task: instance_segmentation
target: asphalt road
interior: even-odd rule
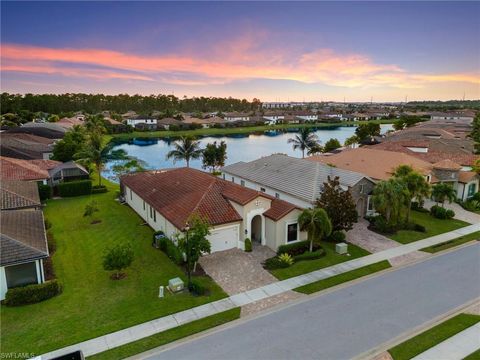
[[[417,264],[381,275],[353,285],[343,288],[250,320],[209,335],[181,343],[176,347],[164,349],[160,348],[155,352],[148,354],[147,359],[210,359],[324,359],[331,360],[352,358],[398,336],[403,333],[439,316],[480,296],[480,244],[475,244]]]

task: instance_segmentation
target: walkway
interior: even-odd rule
[[[448,360],[462,360],[467,356],[480,349],[480,322],[453,336],[411,359],[412,360],[435,360],[445,358],[448,353]]]
[[[233,295],[227,298],[193,308],[128,328],[47,353],[42,355],[42,359],[50,359],[74,351],[81,349],[86,357],[138,340],[172,328],[231,309],[249,304],[278,295],[296,288],[305,285],[353,270],[381,261],[390,259],[407,254],[420,249],[445,242],[473,232],[480,231],[480,223],[446,233],[394,248],[389,249],[312,272]]]

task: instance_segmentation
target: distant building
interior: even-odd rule
[[[244,113],[227,113],[224,115],[224,119],[228,122],[244,121],[248,121],[250,120],[250,116],[248,114]]]
[[[127,118],[126,123],[131,126],[134,127],[139,127],[144,128],[150,130],[156,130],[157,128],[157,120],[155,117],[138,115],[138,116]]]
[[[472,123],[475,116],[475,113],[471,112],[434,112],[433,114],[432,112],[430,119],[435,122],[449,122],[469,124]]]

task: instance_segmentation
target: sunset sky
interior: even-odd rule
[[[358,101],[400,101],[407,100],[449,99],[479,99],[480,95],[480,3],[412,2],[274,2],[115,2],[1,2],[1,90],[18,93],[54,93],[77,92],[114,94],[122,93],[141,94],[173,93],[178,96],[228,96],[267,101],[337,100]]]

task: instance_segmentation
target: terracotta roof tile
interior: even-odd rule
[[[442,160],[433,164],[433,168],[437,169],[454,170],[459,170],[463,167],[449,159],[445,159],[443,160]]]
[[[276,199],[274,199],[271,204],[271,206],[263,215],[276,221],[280,219],[292,211],[296,209],[300,209],[300,208],[292,204],[282,200]]]
[[[467,183],[474,179],[474,178],[479,176],[476,172],[470,171],[461,171],[459,172],[458,181],[462,183]]]
[[[11,158],[0,156],[1,180],[22,180],[27,181],[48,179],[49,177],[48,171],[40,166],[39,165],[45,162],[50,162],[50,160],[24,160]]]

